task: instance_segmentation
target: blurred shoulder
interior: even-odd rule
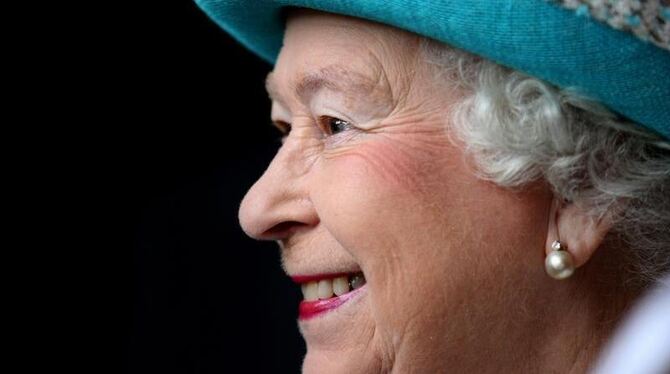
[[[595,374],[625,374],[634,373],[657,374],[670,374],[670,273],[657,283],[637,305],[632,308],[630,314],[625,317],[621,326],[603,352],[593,372]]]

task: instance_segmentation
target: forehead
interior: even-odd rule
[[[394,75],[408,74],[401,71],[414,63],[413,58],[418,45],[418,37],[391,27],[359,19],[314,11],[298,10],[289,14],[284,42],[274,70],[267,78],[266,86],[271,96],[278,97],[281,90],[290,90],[302,98],[321,88],[354,93],[371,93],[376,90],[389,89],[390,79]]]
[[[371,94],[388,86],[380,82],[380,76],[374,77],[363,72],[353,70],[347,67],[340,65],[328,65],[321,68],[314,68],[296,73],[288,82],[288,89],[292,92],[302,101],[308,101],[311,96],[316,92],[322,89],[326,89],[331,91],[362,95]],[[270,72],[266,79],[266,89],[272,99],[279,99],[282,95],[282,88],[280,83],[274,72]]]

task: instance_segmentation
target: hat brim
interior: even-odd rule
[[[357,1],[335,0],[195,0],[210,18],[244,45],[265,60],[274,64],[282,44],[284,25],[282,10],[289,7],[307,8],[366,19],[390,25],[441,41],[542,79],[560,87],[569,87],[588,97],[600,102],[617,113],[670,139],[670,53],[631,35],[543,0],[473,0],[469,1],[399,0],[375,0]]]

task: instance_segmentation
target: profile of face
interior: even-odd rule
[[[548,282],[543,267],[552,194],[542,182],[519,191],[500,188],[477,177],[462,144],[449,135],[450,111],[463,92],[445,80],[436,79],[435,68],[420,53],[420,38],[410,33],[358,19],[310,11],[294,11],[288,19],[283,47],[267,84],[272,101],[272,122],[288,132],[274,159],[243,200],[238,217],[246,234],[260,240],[276,240],[280,247],[283,267],[304,289],[306,304],[299,319],[299,327],[308,347],[302,370],[307,373],[445,372],[479,372],[482,360],[496,359],[499,367],[519,367],[531,355],[553,347],[539,347],[548,334],[562,334],[551,328],[546,294],[554,283]]]

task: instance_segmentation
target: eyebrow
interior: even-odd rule
[[[375,91],[381,89],[378,81],[373,79],[366,75],[348,70],[341,66],[333,65],[321,69],[317,71],[300,75],[296,81],[291,83],[291,89],[301,101],[306,103],[317,92],[323,89],[350,94],[370,95]],[[281,101],[281,95],[273,72],[270,72],[266,79],[266,89],[271,99]]]

